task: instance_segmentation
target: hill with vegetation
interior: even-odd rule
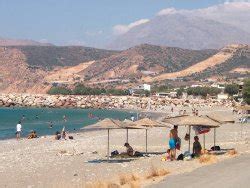
[[[20,51],[25,55],[26,59],[26,63],[32,68],[41,68],[50,70],[55,67],[58,66],[75,66],[81,63],[105,58],[117,53],[118,52],[112,51],[92,48],[79,46],[65,46],[61,47],[57,46],[16,46],[12,47],[6,47],[8,48],[21,50]]]
[[[191,50],[178,48],[158,46],[152,45],[144,44],[129,49],[117,54],[111,56],[107,58],[99,60],[94,63],[86,69],[85,69],[83,73],[88,80],[99,80],[116,78],[129,79],[139,79],[150,74],[160,74],[170,72],[174,72],[179,71],[206,59],[211,56],[215,54],[218,50]]]

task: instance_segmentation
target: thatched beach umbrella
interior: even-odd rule
[[[145,127],[137,125],[136,123],[130,120],[126,119],[121,123],[122,127],[122,128],[126,129],[126,141],[128,144],[128,130],[131,129],[145,129]]]
[[[95,124],[87,126],[82,129],[87,130],[107,130],[108,132],[108,139],[107,156],[108,161],[109,159],[110,142],[110,129],[121,129],[121,122],[118,120],[111,119],[109,118],[105,118],[105,119],[100,121]]]
[[[165,127],[170,128],[169,126],[164,123],[152,120],[148,118],[144,118],[135,122],[134,123],[138,126],[145,127],[146,129],[145,128],[146,132],[146,152],[147,154],[148,140],[148,129],[146,128],[161,127]]]
[[[223,123],[234,123],[235,121],[231,114],[219,112],[215,113],[211,113],[206,115],[207,117],[217,122],[222,124]]]
[[[242,106],[237,106],[237,109],[245,111],[250,111],[250,105],[240,105]]]
[[[202,126],[210,128],[214,128],[219,127],[219,123],[213,120],[206,117],[196,116],[189,116],[186,115],[182,116],[168,117],[163,120],[163,122],[166,122],[174,125],[183,126],[189,126],[189,136],[191,132],[191,126]],[[205,148],[205,133],[204,135],[204,150]],[[190,151],[190,141],[191,139],[189,139],[189,153]],[[189,137],[191,138],[191,136]]]
[[[221,124],[230,123],[235,123],[235,121],[232,115],[232,114],[225,113],[221,112],[217,112],[215,113],[216,112],[205,115],[210,119],[211,119]],[[214,148],[215,150],[216,140],[216,128],[214,128]]]
[[[108,141],[107,154],[107,158],[109,161],[110,145],[110,130],[113,129],[144,129],[144,127],[138,126],[135,124],[130,123],[132,122],[123,122],[119,120],[109,119],[111,118],[107,118],[103,120],[96,123],[97,124],[90,125],[86,127],[83,128],[83,130],[107,130],[108,132]],[[128,133],[127,135],[127,140],[128,138]]]

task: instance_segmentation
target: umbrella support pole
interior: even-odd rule
[[[205,132],[203,135],[203,149],[205,152]]]
[[[128,143],[128,129],[126,129],[126,143]]]
[[[214,149],[215,151],[216,139],[216,128],[214,128]]]
[[[146,155],[148,151],[147,147],[148,149],[148,130],[146,128]]]
[[[110,135],[109,137],[110,133],[110,129],[108,129],[108,141],[107,154],[107,159],[109,162],[109,152],[110,142],[109,144],[110,140]]]
[[[189,126],[189,141],[188,150],[190,154],[190,150],[191,140],[191,126]]]

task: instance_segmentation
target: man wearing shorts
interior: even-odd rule
[[[171,129],[169,136],[170,139],[169,140],[170,156],[170,159],[173,160],[177,159],[176,158],[176,141],[178,137],[178,126],[175,125],[173,129]]]
[[[17,140],[20,139],[21,135],[22,127],[21,122],[20,120],[16,126],[16,136]]]

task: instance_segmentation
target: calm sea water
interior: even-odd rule
[[[98,119],[111,118],[123,120],[128,117],[130,117],[134,113],[120,111],[108,110],[83,109],[60,109],[38,108],[0,108],[0,139],[15,138],[16,126],[17,122],[22,119],[23,136],[26,136],[31,130],[35,130],[39,136],[45,135],[49,135],[53,134],[57,131],[61,131],[65,125],[67,131],[77,131],[83,127],[97,122]],[[93,114],[94,117],[89,118],[89,113]],[[49,128],[51,121],[54,127]],[[64,121],[64,116],[66,117],[67,121]]]

